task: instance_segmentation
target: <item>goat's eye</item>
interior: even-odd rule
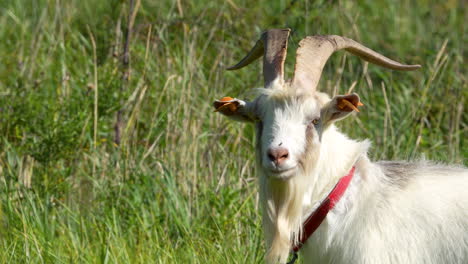
[[[313,119],[312,124],[317,125],[319,123],[319,119],[317,118],[315,119]]]

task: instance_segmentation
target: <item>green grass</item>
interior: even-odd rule
[[[1,0],[0,6],[0,162],[0,263],[261,263],[264,255],[253,158],[254,127],[231,122],[212,112],[211,101],[224,96],[249,97],[249,89],[262,86],[260,63],[236,72],[226,72],[225,67],[234,63],[245,54],[265,28],[289,27],[294,30],[289,47],[287,73],[291,76],[297,43],[303,36],[315,34],[339,34],[355,39],[388,56],[407,63],[422,64],[422,70],[415,72],[394,72],[371,65],[342,52],[334,55],[326,67],[321,83],[321,91],[344,93],[354,84],[354,91],[360,94],[366,106],[360,114],[341,123],[339,127],[354,138],[369,138],[373,140],[372,159],[431,159],[443,162],[468,165],[468,121],[466,113],[468,92],[466,64],[468,33],[466,26],[467,13],[462,1],[374,1],[257,1],[142,1],[137,13],[130,48],[130,80],[123,80],[122,52],[128,16],[128,1]],[[114,144],[114,124],[118,109],[123,109],[122,143]]]

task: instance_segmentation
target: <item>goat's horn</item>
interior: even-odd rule
[[[280,82],[284,84],[284,63],[287,51],[287,45],[290,29],[272,29],[264,32],[253,48],[240,62],[233,66],[228,68],[228,70],[234,70],[239,69],[251,63],[262,56],[264,56],[263,63],[263,71],[265,86],[267,89],[275,79],[279,78]]]
[[[334,35],[329,35],[327,36],[310,36],[303,39],[299,44],[296,54],[296,62],[293,82],[293,86],[302,88],[315,90],[320,79],[322,71],[326,62],[333,52],[343,49],[371,63],[394,70],[409,71],[419,69],[421,65],[405,65],[390,59],[370,49],[351,39]]]

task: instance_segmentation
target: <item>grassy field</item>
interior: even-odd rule
[[[353,138],[369,138],[373,140],[372,159],[431,159],[443,162],[468,165],[468,89],[466,60],[468,53],[467,9],[463,1],[407,0],[322,1],[268,0],[186,1],[138,1],[132,16],[128,1],[54,0],[0,0],[0,263],[261,263],[264,255],[253,158],[254,127],[231,122],[212,112],[211,101],[224,96],[251,97],[250,89],[262,86],[260,63],[236,72],[226,72],[225,68],[242,57],[266,28],[289,27],[294,31],[290,41],[287,73],[291,76],[297,44],[302,37],[313,34],[338,34],[352,38],[394,59],[424,66],[418,72],[394,72],[370,65],[342,52],[334,55],[326,67],[320,86],[327,93],[345,93],[352,87],[360,94],[365,106],[360,114],[338,125]],[[129,63],[124,63],[127,43]],[[116,123],[120,133],[116,143]],[[127,42],[129,26],[133,29]]]

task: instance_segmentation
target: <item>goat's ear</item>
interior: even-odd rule
[[[248,102],[234,98],[228,97],[223,97],[222,99],[214,101],[213,105],[215,109],[214,111],[222,114],[228,117],[233,120],[237,121],[246,122],[253,122],[258,120],[255,113],[255,102]]]
[[[324,127],[332,123],[332,122],[340,120],[344,118],[354,111],[359,112],[358,106],[364,106],[360,101],[358,94],[354,93],[352,94],[335,96],[334,98],[321,109],[321,121]]]

